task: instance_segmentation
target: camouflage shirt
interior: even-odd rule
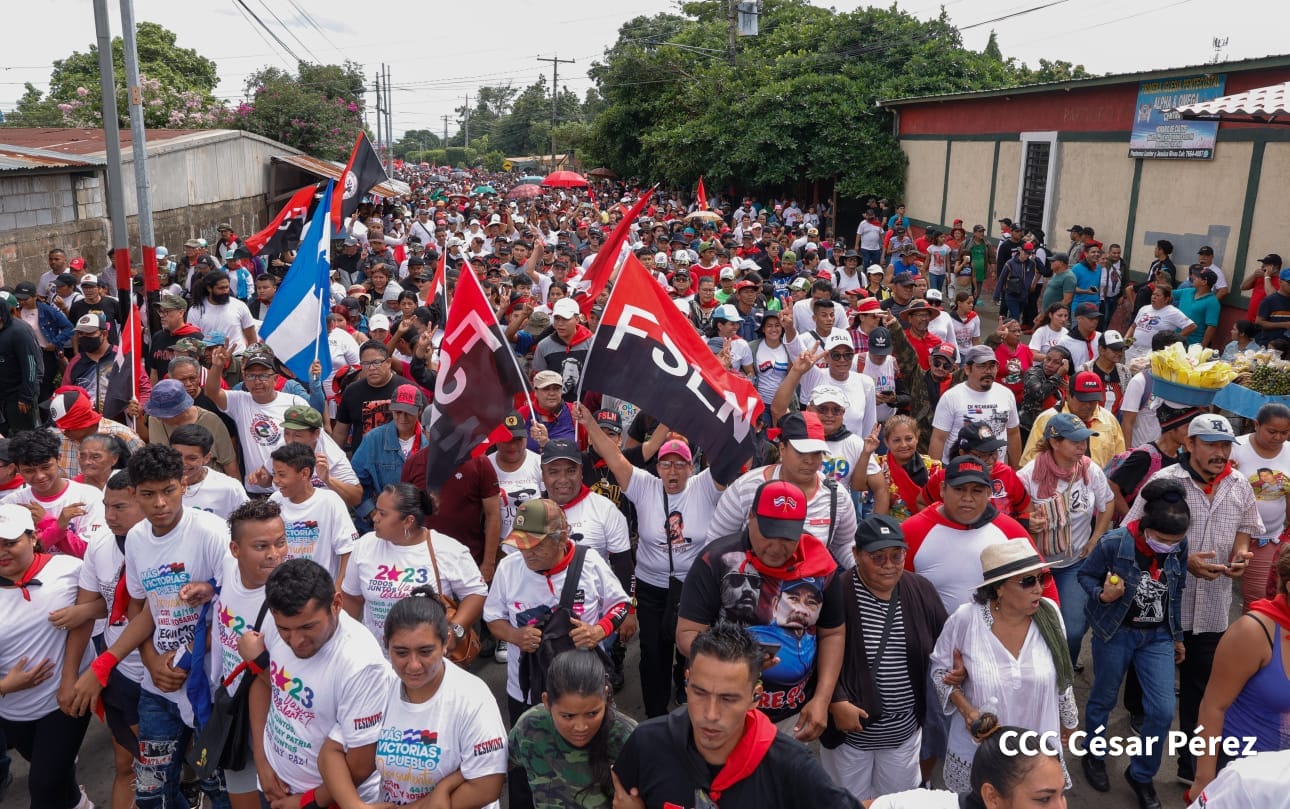
[[[524,768],[532,792],[534,809],[564,809],[575,806],[584,809],[611,809],[613,796],[605,796],[597,787],[591,787],[591,770],[586,750],[573,747],[556,730],[549,710],[541,704],[524,712],[509,733],[510,766]],[[614,761],[636,725],[635,721],[617,711],[606,721],[612,721],[609,744],[609,759]]]

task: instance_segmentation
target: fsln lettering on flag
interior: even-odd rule
[[[753,455],[753,428],[764,406],[753,385],[741,375],[729,373],[636,257],[629,254],[606,306],[583,373],[584,388],[633,402],[650,415],[696,442],[709,458],[715,481],[727,484],[737,476],[743,464]]]
[[[526,382],[504,333],[474,273],[467,271],[462,273],[447,313],[445,330],[439,353],[440,362],[427,436],[430,449],[427,462],[427,489],[438,489],[514,408],[515,396],[527,393]]]

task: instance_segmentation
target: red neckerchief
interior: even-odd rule
[[[27,570],[18,580],[14,581],[0,576],[0,587],[17,587],[21,589],[24,599],[30,602],[31,598],[28,588],[32,586],[41,586],[42,582],[34,578],[48,563],[53,558],[53,554],[36,553],[32,563]]]
[[[409,456],[420,449],[422,441],[422,428],[419,420],[415,425],[415,429],[413,438],[413,442],[409,451]]]
[[[907,470],[889,454],[886,463],[892,483],[896,488],[901,498],[911,513],[916,512],[916,503],[921,487],[914,483]]]
[[[1288,603],[1286,594],[1282,592],[1273,599],[1263,599],[1253,602],[1249,608],[1250,612],[1259,613],[1270,617],[1285,630],[1290,630],[1290,603]]]
[[[1158,581],[1161,573],[1159,567],[1157,553],[1147,545],[1139,520],[1130,523],[1127,527],[1134,540],[1135,550],[1150,560],[1148,571],[1152,579]]]
[[[1211,481],[1206,482],[1197,474],[1188,461],[1187,468],[1192,478],[1207,497],[1212,497],[1214,491],[1222,480],[1232,473],[1234,469],[1230,460],[1224,464],[1223,468]]]
[[[574,507],[587,498],[587,496],[593,492],[583,483],[579,492],[570,500],[562,505],[561,508],[567,512],[570,509]]]
[[[721,770],[713,780],[708,792],[713,801],[719,801],[723,792],[749,776],[755,771],[765,757],[773,743],[777,733],[776,725],[763,713],[755,708],[746,712],[743,731],[739,740],[729,755]]]
[[[699,301],[696,297],[696,302],[698,306],[702,309],[712,309],[719,305],[719,301],[715,298],[711,301],[706,303]]]
[[[567,548],[562,558],[553,567],[548,570],[543,572],[547,582],[549,591],[553,594],[556,592],[552,582],[552,577],[567,569],[571,563],[577,546],[572,540],[566,540],[567,544]]]
[[[532,403],[532,409],[534,413],[544,421],[548,423],[554,423],[559,420],[561,413],[560,408],[567,407],[567,404],[561,401],[556,411],[546,411],[535,398]]]
[[[765,577],[783,581],[819,576],[826,576],[836,570],[837,565],[833,558],[820,541],[811,534],[803,534],[793,555],[785,565],[778,567],[771,567],[762,562],[749,548],[746,552],[746,563],[750,565]]]

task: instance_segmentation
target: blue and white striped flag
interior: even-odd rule
[[[308,380],[310,367],[316,359],[322,365],[321,378],[328,378],[331,370],[330,353],[327,346],[327,319],[330,309],[330,267],[331,227],[330,210],[333,182],[328,187],[305,228],[296,256],[265,315],[260,332],[263,340],[274,352],[278,359],[301,380]]]

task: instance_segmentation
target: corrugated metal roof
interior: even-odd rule
[[[1072,80],[1025,85],[979,91],[963,91],[951,93],[878,100],[878,106],[887,108],[918,104],[996,97],[1088,88],[1138,82],[1175,74],[1180,72],[1229,73],[1254,70],[1290,67],[1290,53],[1215,64],[1211,63],[1157,69],[1133,73],[1111,74]]]
[[[1290,112],[1290,82],[1258,88],[1244,92],[1223,96],[1204,102],[1184,106],[1169,111],[1180,113],[1184,118],[1195,119],[1248,120],[1252,122],[1269,122],[1278,117],[1285,118]]]
[[[103,160],[92,158],[70,158],[66,154],[42,149],[26,148],[0,142],[0,171],[76,169],[94,169],[103,164]],[[1,138],[5,130],[0,130]]]
[[[100,129],[56,128],[34,128],[6,127],[0,130],[0,142],[28,149],[41,149],[61,154],[87,155],[103,152],[106,148],[104,131]],[[225,130],[147,129],[147,138],[150,143],[203,132],[225,131]],[[128,150],[132,143],[130,129],[121,129],[120,136],[122,150]]]
[[[303,154],[286,154],[273,156],[272,161],[283,162],[318,176],[338,181],[345,169],[345,165],[337,162],[324,160]],[[394,197],[407,195],[411,193],[411,188],[406,182],[391,179],[374,187],[371,192],[384,197]]]

